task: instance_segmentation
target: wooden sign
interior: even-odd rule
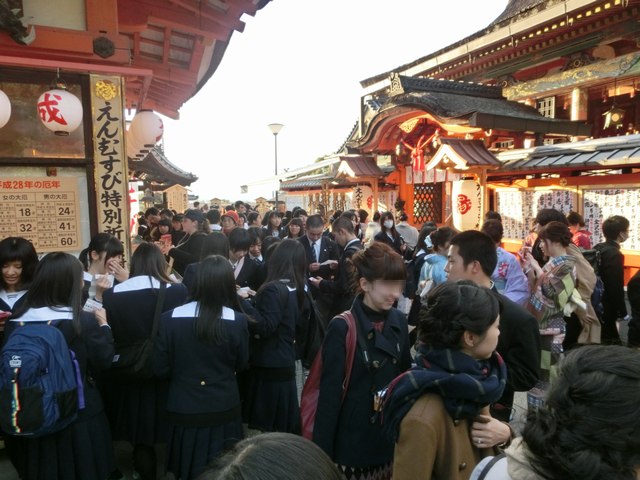
[[[3,237],[11,236],[22,237],[30,240],[38,253],[58,251],[77,251],[83,246],[79,221],[79,195],[76,178],[67,177],[30,177],[24,178],[0,177],[0,199],[2,206],[0,210],[0,231]]]
[[[121,78],[116,76],[90,75],[91,90],[95,183],[96,201],[98,217],[97,222],[99,232],[104,232],[114,235],[124,243],[126,257],[129,252],[129,200],[127,162],[124,140],[124,117]]]

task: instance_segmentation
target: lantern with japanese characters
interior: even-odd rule
[[[83,108],[79,99],[61,86],[43,93],[39,98],[37,102],[38,113],[42,123],[48,129],[52,131],[57,135],[66,136],[77,129],[82,124],[83,112]]]
[[[7,95],[0,89],[0,128],[4,127],[8,122],[10,118],[11,114],[11,103]]]
[[[453,225],[457,230],[462,231],[481,228],[482,223],[483,195],[483,187],[477,182],[473,180],[452,181],[451,197],[452,201],[452,215]]]
[[[136,146],[151,148],[158,142],[159,142],[163,135],[163,123],[161,118],[151,110],[141,110],[133,117],[129,130],[130,138]]]

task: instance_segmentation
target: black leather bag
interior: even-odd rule
[[[156,304],[151,335],[150,337],[130,344],[121,344],[115,343],[114,348],[115,352],[111,368],[112,374],[120,378],[139,379],[141,380],[153,378],[152,358],[154,346],[154,342],[157,335],[159,321],[167,285],[166,283],[161,283]]]

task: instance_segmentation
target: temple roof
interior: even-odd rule
[[[159,188],[164,189],[176,184],[188,186],[199,178],[195,175],[185,171],[176,166],[169,161],[162,150],[159,146],[155,146],[151,152],[141,161],[135,161],[130,158],[128,164],[131,175],[136,178],[154,184]]]
[[[491,173],[492,176],[520,172],[529,174],[539,172],[544,173],[555,172],[559,170],[591,170],[614,169],[640,166],[640,135],[626,135],[622,136],[542,146],[529,149],[521,149],[504,152],[496,155],[503,164],[499,170]]]
[[[509,0],[509,2],[502,13],[488,26],[490,27],[504,22],[508,23],[518,17],[535,13],[540,9],[545,7],[543,6],[548,3],[557,3],[563,0]]]
[[[426,166],[427,170],[438,167],[439,163],[445,163],[444,167],[451,166],[455,170],[466,170],[470,168],[488,168],[495,169],[501,166],[501,162],[488,150],[482,141],[478,140],[470,140],[451,138],[439,138],[441,145]]]
[[[411,118],[426,116],[442,126],[445,130],[459,127],[485,129],[502,129],[507,131],[545,133],[580,136],[587,136],[591,134],[591,128],[583,122],[575,122],[550,118],[541,115],[535,108],[504,98],[499,87],[463,82],[407,77],[393,73],[390,78],[390,87],[386,93],[375,96],[365,105],[363,120],[363,133],[362,137],[349,143],[349,148],[358,149],[380,145],[392,127]],[[389,138],[387,146],[396,145],[398,138]]]
[[[21,9],[10,10],[6,7],[0,7],[0,56],[2,66],[71,72],[111,74],[123,75],[126,80],[126,109],[151,109],[176,120],[181,106],[201,89],[219,66],[233,33],[244,29],[243,15],[253,15],[272,0],[105,0],[100,2],[85,0],[81,2],[67,2],[75,10],[64,16],[53,9],[39,7],[32,13],[36,16],[25,16]],[[29,2],[43,5],[47,2]]]

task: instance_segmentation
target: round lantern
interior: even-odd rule
[[[79,99],[65,89],[61,88],[56,88],[43,93],[39,98],[37,104],[38,113],[43,124],[46,128],[52,131],[57,135],[66,136],[75,130],[82,124],[83,110],[82,105]]]
[[[151,110],[141,110],[132,119],[129,131],[136,144],[150,147],[154,146],[163,137],[163,123],[161,118]]]
[[[138,139],[133,136],[131,132],[131,128],[128,129],[125,135],[125,139],[128,157],[136,161],[141,161],[148,155],[151,150],[152,146],[147,145],[143,145]]]
[[[11,114],[11,103],[7,95],[0,89],[0,128],[4,127],[8,122],[10,118]]]

